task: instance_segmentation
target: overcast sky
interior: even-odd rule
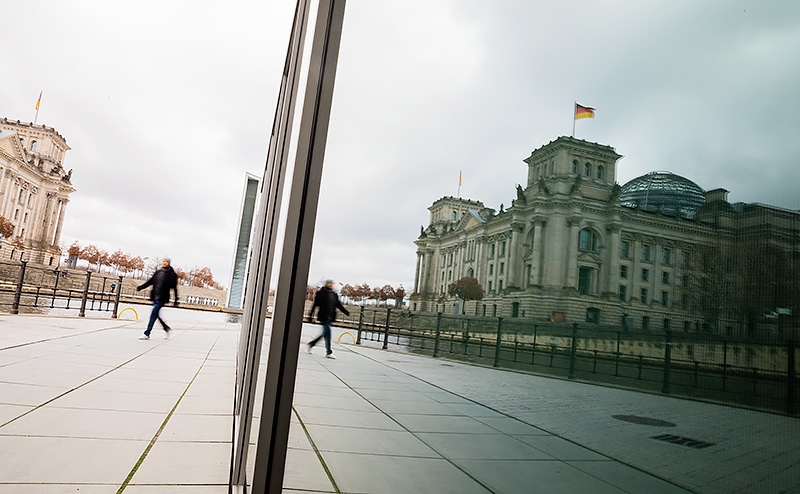
[[[572,131],[574,101],[596,108],[596,119],[577,121],[575,137],[612,146],[624,157],[618,162],[617,181],[621,184],[650,171],[665,170],[687,177],[704,189],[727,188],[730,202],[759,202],[791,209],[800,209],[800,99],[800,8],[795,0],[544,1],[540,0],[349,0],[347,4],[309,282],[332,278],[343,283],[412,287],[416,260],[414,240],[428,220],[428,207],[441,196],[457,196],[459,171],[463,173],[461,196],[495,209],[516,197],[515,184],[525,184],[529,152]],[[245,173],[262,176],[295,0],[213,2],[149,0],[135,2],[28,0],[4,4],[0,46],[0,66],[3,70],[0,117],[32,122],[39,91],[44,91],[37,122],[57,129],[71,147],[64,163],[77,190],[71,197],[61,240],[65,248],[74,241],[149,258],[168,256],[183,269],[208,266],[221,284],[228,286]]]

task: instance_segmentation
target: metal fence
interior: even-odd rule
[[[711,335],[672,331],[642,332],[591,325],[544,323],[516,318],[476,317],[362,307],[337,320],[336,325],[356,329],[356,343],[469,361],[475,363],[599,383],[790,414],[794,416],[800,409],[797,390],[797,350],[795,339],[734,339]]]
[[[73,309],[78,311],[77,316],[85,317],[86,311],[111,312],[111,317],[116,319],[122,288],[122,276],[112,277],[87,271],[77,270],[56,269],[40,266],[29,266],[26,260],[17,262],[0,262],[0,308],[8,309],[11,314],[26,313],[42,313],[50,309]]]

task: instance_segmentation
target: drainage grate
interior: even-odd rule
[[[675,427],[676,424],[669,422],[657,419],[650,418],[633,415],[612,415],[612,418],[622,421],[643,425],[653,426],[660,427]]]
[[[704,441],[687,438],[669,434],[662,434],[651,438],[695,449],[703,449],[714,445],[716,443],[712,443]]]

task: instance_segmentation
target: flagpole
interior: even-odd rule
[[[457,196],[460,200],[460,191],[462,183],[462,170],[460,170],[459,173],[459,179],[458,192]]]
[[[577,102],[575,99],[573,106],[573,122],[572,137],[574,138],[575,133],[575,129],[576,123],[575,114],[577,106]]]

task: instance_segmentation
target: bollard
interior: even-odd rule
[[[667,328],[666,333],[665,349],[664,360],[663,383],[662,389],[662,393],[669,394],[670,380],[671,347],[672,345],[671,336],[671,331]]]
[[[19,309],[20,303],[22,290],[27,262],[28,261],[22,260],[16,289],[13,303],[12,305],[11,314],[19,314]]]
[[[435,333],[435,337],[433,353],[433,357],[438,357],[439,348],[440,334],[441,322],[442,318],[442,314],[440,311],[437,315],[437,319]]]
[[[118,310],[122,288],[122,282],[123,276],[120,274],[118,284],[119,289],[115,290],[115,298],[114,307],[112,315],[112,319],[116,319],[118,315]]]
[[[359,315],[359,319],[357,331],[357,337],[356,344],[359,345],[361,344],[361,340],[363,325],[364,312],[364,308],[362,305]]]
[[[722,383],[722,391],[725,392],[727,391],[727,378],[728,362],[727,358],[728,350],[728,344],[727,340],[723,340],[723,361],[722,368],[723,366]]]
[[[615,376],[619,376],[620,356],[621,334],[618,330],[617,335],[616,349],[615,362]]]
[[[499,367],[500,360],[500,356],[502,340],[502,322],[503,318],[498,316],[498,325],[497,330],[495,350],[495,354],[493,366],[495,367]]]
[[[386,319],[384,331],[384,338],[383,342],[382,349],[387,349],[388,347],[388,338],[389,334],[390,318],[391,308],[387,308]]]
[[[577,344],[577,331],[578,323],[573,323],[573,327],[571,348],[570,357],[569,372],[568,379],[574,379],[576,374],[575,373],[576,356]]]
[[[89,288],[91,276],[91,270],[87,270],[87,275],[84,289],[82,297],[80,310],[78,316],[81,317],[85,317],[86,302],[87,302]]]
[[[535,364],[535,359],[537,334],[538,325],[534,324],[534,329],[532,345],[531,360],[531,364]]]

